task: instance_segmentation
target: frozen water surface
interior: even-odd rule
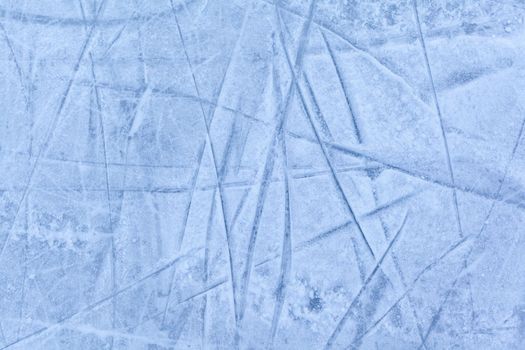
[[[0,0],[0,349],[525,349],[525,28],[525,0]]]

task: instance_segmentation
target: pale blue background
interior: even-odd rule
[[[525,115],[525,1],[513,0],[197,0],[0,0],[0,349],[525,349],[525,141],[523,135]]]

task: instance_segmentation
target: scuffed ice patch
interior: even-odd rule
[[[525,135],[525,2],[521,0],[161,0],[0,0],[0,349],[525,349]]]

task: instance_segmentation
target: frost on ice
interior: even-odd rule
[[[339,0],[76,0],[0,1],[0,349],[525,349],[525,135],[525,2],[521,0]]]

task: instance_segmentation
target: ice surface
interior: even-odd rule
[[[525,26],[525,0],[0,0],[0,349],[525,349]]]

